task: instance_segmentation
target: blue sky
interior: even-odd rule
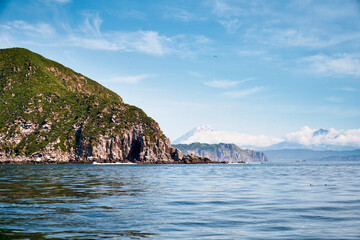
[[[244,134],[269,136],[280,138],[305,126],[313,128],[359,129],[360,123],[360,1],[347,0],[337,1],[244,1],[212,0],[196,1],[180,0],[172,1],[108,0],[104,1],[76,0],[34,0],[30,1],[12,0],[1,0],[0,5],[0,48],[24,47],[63,64],[95,80],[116,92],[128,103],[140,107],[159,123],[165,134],[173,140],[196,126],[208,124],[221,131],[233,131]]]

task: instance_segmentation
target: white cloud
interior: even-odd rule
[[[323,55],[316,55],[304,58],[302,60],[305,64],[309,65],[310,71],[320,74],[327,75],[345,75],[360,76],[360,58],[347,54],[340,55],[342,56],[331,57]]]
[[[312,129],[308,126],[304,126],[300,131],[290,133],[285,136],[285,140],[292,143],[297,143],[302,144],[308,146],[313,145],[317,146],[324,145],[332,145],[349,146],[353,146],[360,147],[360,129],[344,130],[338,130],[331,128],[328,130],[323,130],[319,134],[319,129]]]
[[[200,35],[197,36],[193,35],[178,35],[169,37],[164,35],[162,35],[155,31],[150,31],[144,30],[132,32],[101,32],[101,19],[96,15],[91,18],[87,17],[84,25],[78,29],[72,30],[73,29],[68,30],[70,37],[70,44],[86,48],[117,51],[136,52],[148,53],[147,54],[162,56],[168,54],[176,54],[183,55],[196,53],[200,49],[207,43],[211,41],[207,38]]]
[[[237,132],[219,131],[214,130],[213,128],[207,125],[203,125],[205,126],[198,127],[192,130],[188,133],[173,142],[178,143],[189,144],[195,142],[207,143],[211,144],[222,143],[233,143],[239,146],[249,146],[266,147],[278,143],[282,141],[282,139],[275,138],[263,135],[257,136],[246,134],[242,134]]]
[[[196,56],[201,53],[208,54],[208,52],[213,50],[209,50],[209,44],[213,42],[208,38],[202,35],[195,35],[179,34],[181,35],[176,35],[168,38],[167,45],[167,49],[169,54],[174,54],[187,58]]]
[[[180,8],[172,8],[168,7],[166,8],[165,9],[166,13],[164,15],[165,18],[177,19],[184,22],[195,21],[201,21],[205,19],[190,12]]]
[[[227,31],[229,33],[233,34],[237,32],[237,31],[242,25],[241,21],[238,19],[225,19],[223,20],[219,20],[219,22]]]
[[[239,28],[245,24],[239,19],[239,17],[247,15],[246,11],[245,11],[241,8],[234,5],[230,5],[225,1],[220,0],[216,0],[211,2],[212,13],[216,16],[215,20],[227,30],[227,32],[232,34],[236,33]]]
[[[187,71],[188,74],[192,76],[200,78],[204,76],[204,75],[198,72],[192,71]]]
[[[53,0],[53,1],[61,3],[67,3],[73,1],[71,0]]]
[[[73,46],[91,49],[114,51],[135,52],[139,52],[153,55],[162,56],[168,54],[177,54],[181,56],[189,56],[194,55],[205,48],[211,40],[201,35],[177,35],[168,37],[155,31],[140,30],[131,32],[109,31],[102,31],[101,26],[103,21],[98,14],[85,13],[85,18],[82,24],[75,27],[63,24],[63,29],[56,30],[50,25],[46,23],[41,23],[33,24],[20,20],[9,22],[0,26],[1,34],[9,39],[15,39],[19,43],[29,43],[29,38],[24,38],[24,34],[28,35],[32,35],[37,38],[32,44],[40,45]],[[66,31],[61,33],[61,30]]]
[[[311,139],[314,132],[314,130],[309,128],[308,126],[304,126],[300,131],[290,133],[285,136],[286,141],[294,143],[297,143],[305,145],[311,145]]]
[[[147,74],[140,74],[142,75],[124,76],[119,76],[111,78],[107,80],[105,80],[105,82],[118,83],[136,84],[140,82],[141,80],[152,77],[155,75]]]
[[[240,50],[236,52],[241,56],[260,56],[266,53],[264,52],[266,51],[254,50]]]
[[[294,46],[299,47],[325,47],[323,46],[328,45],[331,43],[328,41],[322,41],[316,34],[308,32],[302,32],[298,30],[292,29],[282,30],[268,29],[267,32],[270,32],[271,37],[269,39],[270,42],[280,45]]]
[[[34,35],[40,35],[43,37],[49,37],[54,35],[56,31],[55,30],[52,26],[46,23],[42,23],[30,24],[24,21],[20,20],[16,20],[16,21],[9,22],[6,24],[1,26],[2,28],[7,30],[11,32],[19,32],[23,34]]]
[[[302,1],[292,1],[281,4],[271,2],[255,1],[208,0],[209,5],[213,15],[214,20],[224,27],[229,34],[239,33],[241,38],[250,41],[256,41],[273,45],[280,48],[291,47],[322,48],[339,44],[346,44],[356,47],[360,37],[358,21],[358,7],[352,0],[345,3],[334,2],[323,4],[325,3]],[[346,28],[339,27],[343,25],[348,27]]]
[[[342,91],[353,92],[359,92],[359,90],[351,87],[345,87],[341,89]]]
[[[117,44],[110,42],[105,39],[97,39],[85,38],[74,36],[70,36],[67,43],[68,45],[81,47],[91,49],[110,50],[121,50],[120,46],[117,45]]]
[[[324,98],[324,100],[335,103],[339,103],[343,102],[343,98],[339,97],[332,96]]]
[[[237,81],[227,80],[226,79],[222,80],[215,80],[207,82],[204,82],[204,85],[211,87],[218,88],[227,88],[234,87],[240,84],[241,83],[247,82],[255,79],[253,78],[249,78],[241,80]]]
[[[167,51],[166,47],[162,46],[166,44],[163,43],[169,41],[169,39],[163,36],[161,36],[156,32],[150,31],[146,32],[142,31],[140,32],[139,33],[139,40],[134,42],[133,47],[141,52],[150,53],[148,54],[162,55]]]
[[[71,2],[73,0],[39,0],[45,3],[50,4],[54,2],[57,3],[63,4]]]
[[[164,55],[168,50],[166,46],[170,39],[164,36],[161,36],[158,32],[152,31],[119,32],[102,32],[101,29],[102,20],[98,14],[85,14],[86,17],[82,25],[77,28],[73,29],[69,27],[66,29],[68,34],[68,44],[85,48],[105,50],[133,52],[141,52],[154,55]]]
[[[212,11],[216,16],[229,19],[235,17],[236,17],[247,14],[246,13],[246,11],[234,5],[229,5],[226,1],[220,0],[214,0],[216,1],[212,1]]]
[[[261,41],[266,43],[283,47],[294,47],[319,48],[323,48],[343,43],[345,42],[356,41],[360,38],[360,34],[356,32],[354,33],[345,33],[341,34],[335,33],[314,27],[307,29],[297,26],[293,26],[298,28],[279,29],[270,27],[262,31],[263,34]]]
[[[100,30],[100,27],[103,21],[102,20],[98,14],[92,15],[94,14],[86,14],[85,13],[86,17],[84,22],[80,28],[82,32],[83,33],[88,36],[99,37],[101,37],[102,34]]]
[[[147,15],[143,12],[136,10],[131,10],[133,11],[123,13],[123,15],[131,17],[137,19],[141,20],[145,20],[147,19]]]
[[[212,81],[203,83],[207,86],[213,87],[216,88],[225,88],[234,87],[240,83],[239,81],[222,80],[214,80]]]
[[[344,146],[349,146],[360,147],[360,129],[342,130],[338,130],[331,128],[327,130],[325,129],[312,129],[305,125],[301,130],[287,134],[284,139],[276,138],[270,136],[262,135],[257,136],[255,135],[243,134],[236,132],[222,131],[218,131],[207,125],[195,128],[174,141],[174,143],[178,143],[189,144],[195,142],[214,144],[219,143],[233,143],[239,146],[245,146],[266,147],[285,141],[287,142],[301,144],[307,146],[321,146],[325,145]]]
[[[117,51],[136,52],[148,53],[147,54],[162,56],[168,54],[180,54],[178,55],[194,54],[204,47],[210,40],[204,36],[200,35],[177,35],[169,37],[164,35],[162,35],[155,31],[141,30],[133,32],[121,32],[117,31],[113,32],[102,32],[101,29],[102,19],[97,15],[87,14],[83,25],[76,29],[68,29],[67,31],[70,37],[70,44],[86,48]]]
[[[234,91],[230,91],[223,93],[223,95],[228,97],[235,98],[241,98],[254,94],[264,91],[264,88],[262,87],[257,87],[253,88],[244,90]]]

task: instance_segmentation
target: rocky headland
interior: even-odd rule
[[[162,132],[157,122],[148,116],[139,108],[124,103],[120,96],[92,80],[58,63],[45,58],[26,49],[18,48],[0,49],[0,164],[44,163],[85,163],[102,162],[106,163],[121,162],[129,162],[149,164],[168,163],[213,163],[209,158],[192,155],[184,155],[176,148],[172,147],[169,140]]]
[[[242,149],[237,146],[233,144],[229,144],[221,143],[217,144],[195,143],[190,144],[180,144],[172,145],[185,154],[192,154],[201,157],[205,157],[218,162],[233,162],[237,163],[244,162],[263,162],[268,161],[267,156],[262,152],[246,149]]]

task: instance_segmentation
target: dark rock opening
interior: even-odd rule
[[[142,146],[141,142],[137,140],[133,141],[132,144],[131,149],[129,155],[129,160],[139,160],[140,158],[140,154]]]
[[[76,145],[75,149],[75,153],[77,156],[81,156],[81,148],[82,132],[82,127],[81,127],[77,129],[75,137],[75,141]]]

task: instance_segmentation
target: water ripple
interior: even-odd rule
[[[0,166],[0,239],[192,239],[360,239],[360,227],[360,163],[320,163],[295,164],[273,163],[258,165],[167,165],[106,166],[80,165],[34,165]]]

